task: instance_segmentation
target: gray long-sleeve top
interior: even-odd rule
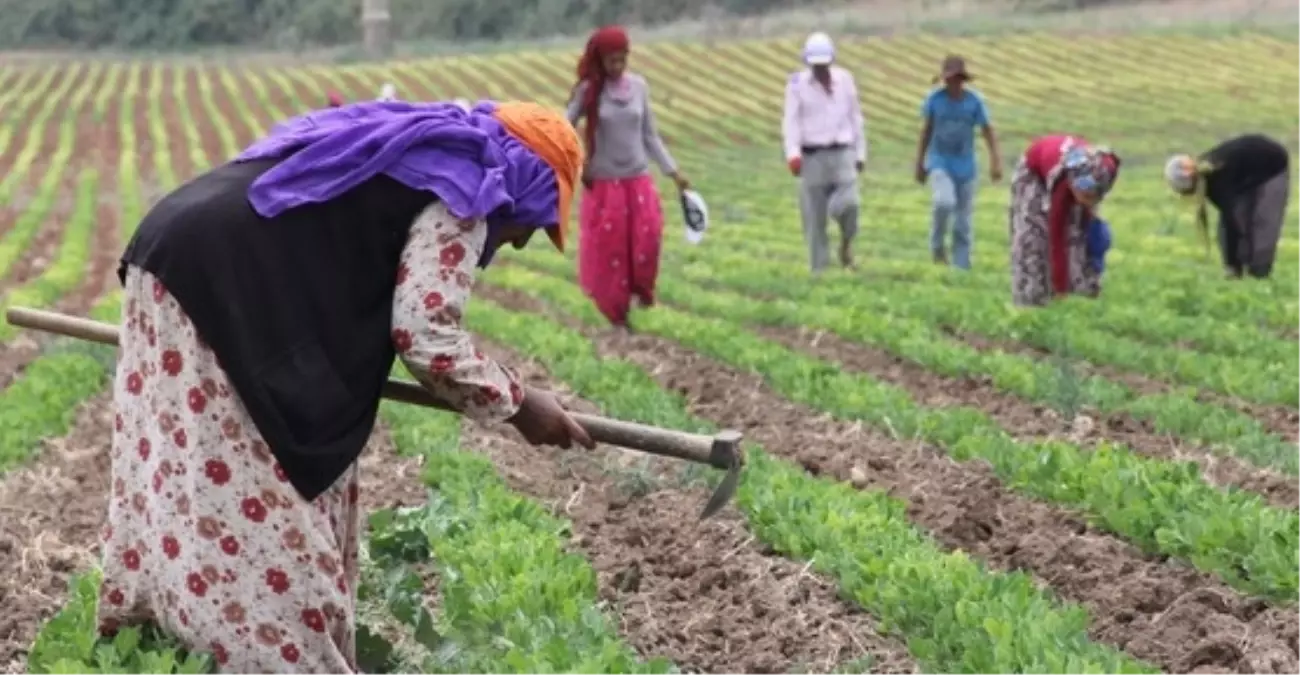
[[[595,152],[588,158],[588,173],[594,179],[628,178],[644,174],[649,170],[649,162],[652,158],[665,175],[675,173],[677,168],[658,132],[650,101],[649,85],[643,77],[629,72],[623,76],[632,90],[624,101],[613,96],[608,85],[599,100],[599,121],[595,136]],[[575,126],[583,115],[582,98],[588,84],[584,82],[578,85],[567,105],[567,117]]]

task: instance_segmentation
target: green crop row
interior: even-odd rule
[[[8,128],[22,130],[25,140],[11,166],[22,169],[8,171],[0,180],[0,205],[11,205],[16,187],[26,176],[26,169],[31,167],[41,149],[44,138],[44,127],[60,102],[64,100],[78,75],[88,67],[83,64],[78,64],[65,70],[63,79],[53,91],[45,91],[57,71],[53,68],[49,69],[49,74],[41,88],[24,95],[22,108],[16,107]],[[24,114],[36,101],[41,101],[35,113],[29,120]],[[0,268],[6,271],[11,262]]]
[[[1266,430],[1256,419],[1237,411],[1196,400],[1193,392],[1142,396],[1125,386],[1099,376],[1070,377],[1056,364],[998,350],[980,350],[949,336],[925,321],[858,308],[848,297],[857,289],[837,287],[838,302],[801,300],[795,285],[733,269],[727,271],[663,275],[656,290],[661,301],[704,315],[726,317],[736,322],[788,326],[805,326],[830,331],[846,339],[881,349],[944,376],[987,378],[1001,391],[1068,411],[1090,406],[1109,413],[1125,413],[1150,422],[1158,432],[1171,434],[1260,466],[1276,468],[1292,475],[1300,474],[1300,461],[1294,444]],[[572,278],[572,265],[555,256],[524,256],[522,264],[557,277]],[[771,298],[767,300],[715,289],[710,286],[735,289]]]
[[[1195,463],[1145,459],[1118,445],[1104,443],[1091,452],[1061,441],[1018,442],[978,409],[959,407],[933,409],[918,405],[904,390],[808,356],[748,333],[724,313],[718,318],[706,318],[661,307],[637,316],[637,329],[668,338],[731,366],[760,373],[782,395],[844,419],[862,421],[902,437],[922,439],[943,448],[957,460],[985,459],[1009,488],[1081,510],[1098,526],[1124,537],[1148,551],[1183,558],[1239,589],[1281,602],[1293,601],[1300,587],[1300,513],[1266,506],[1258,495],[1235,490],[1222,491],[1204,482]],[[596,326],[601,320],[588,300],[568,281],[533,273],[516,265],[494,269],[491,282],[541,298]]]
[[[370,558],[389,571],[386,587],[369,592],[384,599],[393,614],[411,626],[418,641],[431,650],[421,672],[549,672],[660,673],[673,671],[672,664],[659,658],[643,663],[619,637],[614,622],[599,609],[595,572],[582,557],[565,552],[569,524],[550,515],[543,507],[509,490],[486,457],[457,449],[461,419],[456,415],[385,402],[382,413],[399,453],[425,457],[424,481],[433,489],[428,504],[407,509],[381,511],[371,516]],[[440,614],[435,620],[420,608],[423,585],[403,564],[431,561],[439,572]]]
[[[1169,345],[1181,345],[1181,351],[1209,352],[1213,357],[1276,364],[1281,368],[1300,368],[1294,342],[1269,331],[1260,331],[1258,324],[1294,318],[1294,312],[1280,313],[1275,320],[1266,320],[1265,312],[1275,312],[1295,290],[1278,283],[1275,289],[1252,282],[1222,286],[1207,294],[1204,269],[1196,269],[1202,279],[1177,268],[1162,269],[1157,265],[1118,256],[1111,269],[1134,264],[1142,265],[1142,275],[1117,276],[1106,283],[1105,302],[1059,302],[1031,313],[1035,322],[1064,323],[1061,330],[1076,330],[1082,326],[1118,336],[1127,343],[1138,339],[1144,348],[1171,351]],[[1004,308],[1008,280],[1005,269],[979,268],[962,274],[928,264],[929,251],[923,232],[913,228],[911,239],[892,242],[880,231],[873,231],[860,246],[869,258],[863,265],[866,282],[913,282],[908,285],[890,284],[890,296],[899,295],[901,301],[940,294],[950,303],[972,306],[970,313],[996,311],[1013,330],[1022,329],[1028,317],[1008,316]],[[805,253],[801,243],[775,233],[764,238],[764,225],[748,226],[742,231],[721,228],[706,258],[720,267],[760,260],[767,263],[802,264]],[[705,251],[682,249],[683,264],[705,258]],[[1225,320],[1209,322],[1202,312],[1208,309]],[[982,243],[1005,252],[1003,241]],[[1004,231],[1005,223],[984,224]],[[1249,311],[1242,305],[1258,305],[1257,311]],[[878,251],[889,251],[890,258],[881,258]],[[911,211],[919,215],[925,211],[919,206]],[[908,311],[906,304],[890,309]],[[1280,270],[1277,279],[1290,278]],[[864,279],[853,279],[859,289]],[[935,312],[952,313],[945,307]]]
[[[11,228],[0,241],[0,278],[5,277],[13,265],[27,250],[58,198],[58,192],[68,161],[73,154],[78,120],[76,112],[87,97],[96,78],[92,75],[87,77],[72,97],[59,127],[57,144],[31,202],[26,204]],[[39,148],[39,141],[44,120],[54,109],[54,105],[48,102],[39,115],[40,121],[33,135],[39,139],[35,147]],[[28,162],[18,166],[29,166]]]
[[[16,306],[43,308],[52,304],[67,293],[75,289],[83,280],[86,274],[95,229],[98,225],[96,218],[96,207],[98,200],[98,172],[94,169],[84,169],[79,177],[74,208],[63,229],[62,240],[51,264],[38,277],[12,292],[0,301],[0,309]],[[10,340],[17,334],[17,328],[4,322],[0,327],[0,341]]]
[[[837,580],[843,595],[879,618],[886,630],[904,636],[911,651],[927,672],[1149,672],[1151,668],[1087,639],[1087,611],[1055,601],[1021,573],[993,573],[961,552],[946,553],[907,522],[905,504],[881,492],[852,490],[848,485],[808,476],[801,468],[750,445],[748,464],[735,500],[753,535],[783,555],[810,560],[811,566]],[[466,321],[475,332],[545,364],[551,374],[614,417],[689,431],[713,432],[711,424],[687,414],[681,397],[661,390],[645,372],[629,362],[598,358],[589,338],[543,317],[512,313],[479,299],[469,305]]]

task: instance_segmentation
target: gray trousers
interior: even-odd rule
[[[843,244],[852,240],[858,229],[859,201],[855,151],[851,148],[819,151],[802,157],[799,200],[804,236],[809,251],[811,271],[818,272],[829,265],[828,219],[833,218],[838,223]]]
[[[1219,243],[1224,266],[1238,276],[1244,272],[1258,278],[1266,278],[1271,274],[1288,204],[1291,178],[1288,170],[1257,187],[1252,193],[1237,196],[1230,213],[1219,213]]]

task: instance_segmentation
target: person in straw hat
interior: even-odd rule
[[[944,59],[935,82],[942,84],[927,95],[922,104],[921,113],[924,121],[918,145],[914,178],[922,184],[929,180],[932,191],[932,210],[930,237],[931,254],[936,263],[949,263],[945,242],[948,226],[952,224],[952,264],[959,269],[969,269],[973,234],[973,215],[977,176],[973,129],[980,127],[990,155],[990,177],[993,182],[1001,181],[1002,163],[996,138],[983,97],[966,84],[973,79],[962,56],[950,55]]]
[[[1091,246],[1094,228],[1099,235],[1105,226],[1096,222],[1095,213],[1117,180],[1121,163],[1120,158],[1110,149],[1092,144],[1078,135],[1050,135],[1033,140],[1022,157],[1011,180],[1011,199],[1009,215],[1012,302],[1019,306],[1045,305],[1054,298],[1070,294],[1094,297],[1100,294],[1104,266],[1099,264],[1098,253],[1105,253]]]
[[[593,32],[577,65],[577,80],[570,93],[566,116],[574,125],[585,119],[583,131],[589,161],[583,172],[583,191],[580,209],[579,284],[609,323],[626,332],[633,297],[645,308],[654,304],[663,234],[663,206],[648,168],[652,160],[682,193],[690,184],[673,160],[659,134],[653,110],[649,84],[642,76],[628,71],[629,36],[621,26],[606,26]]]
[[[834,64],[836,47],[826,33],[818,32],[807,37],[803,50],[803,61],[809,68],[791,74],[786,85],[782,127],[784,153],[790,172],[799,179],[799,205],[804,234],[810,257],[810,269],[815,276],[829,265],[828,219],[835,219],[840,229],[840,263],[845,268],[853,268],[852,243],[859,226],[858,174],[863,170],[868,155],[864,118],[854,77],[848,70]]]
[[[1174,193],[1196,199],[1198,225],[1208,244],[1208,219],[1205,202],[1213,203],[1218,211],[1218,243],[1225,272],[1229,278],[1241,278],[1244,272],[1256,278],[1268,278],[1272,270],[1289,200],[1290,179],[1288,150],[1280,142],[1261,134],[1246,134],[1225,141],[1198,157],[1177,153],[1165,165],[1165,179]]]
[[[481,102],[468,111],[450,103],[365,102],[310,113],[281,123],[232,161],[199,176],[166,196],[147,213],[121,258],[123,325],[114,388],[111,494],[104,536],[100,623],[103,633],[151,620],[192,650],[212,653],[219,670],[230,672],[354,673],[359,520],[357,459],[370,435],[395,354],[422,386],[472,419],[509,421],[531,444],[594,445],[551,393],[524,386],[515,372],[476,349],[460,323],[476,274],[502,246],[524,247],[541,230],[562,251],[572,192],[584,159],[577,135],[561,114],[530,102]]]

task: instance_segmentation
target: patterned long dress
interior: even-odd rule
[[[1052,263],[1049,220],[1053,199],[1053,189],[1066,171],[1062,159],[1067,150],[1082,141],[1074,136],[1042,138],[1021,157],[1012,178],[1009,214],[1011,288],[1013,304],[1023,306],[1038,306],[1047,304],[1055,294],[1051,277]],[[1067,202],[1068,211],[1065,218],[1069,292],[1092,297],[1099,296],[1101,289],[1101,274],[1087,263],[1087,225],[1091,213],[1071,200]],[[1050,166],[1043,166],[1037,159],[1050,157]]]
[[[217,361],[169,291],[149,273],[132,267],[126,276],[124,322],[114,393],[116,412],[112,451],[112,489],[103,547],[104,580],[99,613],[101,630],[110,634],[119,626],[151,619],[192,649],[211,652],[223,672],[355,672],[355,592],[358,574],[358,470],[355,464],[315,501],[305,501],[288,482]],[[393,301],[393,342],[410,371],[433,392],[477,419],[503,419],[515,414],[524,396],[517,375],[476,351],[459,323],[487,236],[484,222],[456,220],[437,202],[414,221],[404,250]]]

